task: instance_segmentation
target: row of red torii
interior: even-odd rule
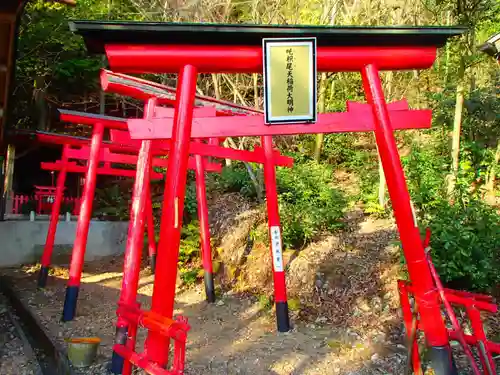
[[[57,196],[62,195],[65,172],[86,173],[85,182],[62,320],[72,320],[75,314],[95,184],[96,174],[131,175],[111,167],[112,162],[136,165],[128,238],[125,253],[123,280],[117,312],[118,317],[111,371],[116,374],[131,374],[133,364],[157,375],[183,374],[185,341],[189,326],[183,317],[173,320],[176,279],[187,169],[195,169],[205,285],[208,301],[215,300],[204,176],[205,171],[219,172],[220,165],[206,162],[206,156],[262,163],[264,167],[269,234],[272,248],[281,250],[281,235],[275,170],[276,166],[292,167],[293,160],[273,148],[272,135],[374,131],[411,281],[400,285],[407,334],[411,331],[417,311],[407,303],[410,292],[417,302],[419,319],[418,329],[423,331],[432,356],[431,362],[436,374],[457,374],[448,341],[455,339],[441,318],[439,291],[435,284],[413,212],[394,135],[395,129],[430,128],[431,110],[409,110],[406,102],[385,103],[379,70],[426,69],[434,62],[437,50],[449,37],[464,32],[459,28],[318,28],[130,23],[77,21],[69,24],[72,30],[83,35],[90,52],[105,53],[112,70],[133,73],[179,73],[176,91],[154,83],[110,71],[101,72],[101,85],[105,91],[128,96],[144,101],[143,119],[125,119],[61,110],[61,120],[93,126],[92,139],[39,134],[45,141],[65,144],[61,162],[44,167],[60,170]],[[293,37],[298,35],[318,37],[317,64],[319,71],[360,71],[368,104],[348,103],[346,113],[319,114],[316,123],[267,126],[259,111],[195,95],[198,73],[260,73],[263,63],[261,40],[265,37]],[[153,170],[152,166],[167,167],[158,246],[157,252],[150,234],[150,256],[157,259],[151,311],[142,311],[136,301],[144,230],[147,221],[148,233],[153,231],[149,180],[163,177]],[[279,251],[272,250],[275,307],[278,332],[290,330],[283,259]],[[240,136],[261,136],[261,146],[249,151],[229,149],[218,145],[223,138]],[[40,275],[40,284],[45,286],[59,209],[55,203]],[[474,309],[493,310],[497,308],[490,301],[471,294],[461,294],[446,290],[456,303],[466,304],[471,301]],[[487,354],[500,351],[497,345],[486,340],[480,332],[466,337],[469,343],[485,342]],[[135,342],[138,326],[149,330],[143,353],[136,352]],[[413,347],[411,356],[415,373],[422,374],[417,346]],[[170,338],[175,342],[174,361],[167,371]],[[102,142],[105,128],[110,128],[111,142]],[[88,160],[87,167],[76,166],[71,159]],[[493,360],[485,355],[486,365]],[[168,159],[156,158],[168,154]]]

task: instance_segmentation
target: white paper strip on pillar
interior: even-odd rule
[[[283,259],[282,248],[280,228],[279,226],[272,226],[270,230],[271,234],[271,244],[273,256],[273,264],[275,272],[283,272],[284,269],[283,264]]]

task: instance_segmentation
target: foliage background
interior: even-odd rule
[[[381,74],[388,101],[406,98],[413,108],[431,107],[434,111],[433,126],[431,130],[397,133],[397,139],[413,202],[422,228],[429,225],[433,232],[431,244],[437,268],[444,281],[472,289],[486,290],[494,288],[499,281],[500,245],[497,178],[500,155],[499,128],[499,69],[496,61],[477,52],[477,46],[500,29],[499,3],[491,0],[425,0],[413,2],[398,0],[303,0],[281,1],[259,0],[176,0],[79,0],[76,8],[34,0],[26,8],[21,27],[14,96],[14,128],[40,129],[84,135],[88,130],[78,127],[65,127],[57,121],[56,109],[61,107],[123,116],[140,115],[141,104],[127,98],[103,95],[98,88],[98,71],[103,65],[102,58],[87,56],[82,40],[68,31],[68,19],[98,19],[295,24],[362,25],[467,25],[470,31],[442,48],[433,67],[425,71],[388,72]],[[325,233],[341,228],[343,213],[354,205],[361,205],[368,215],[392,215],[372,134],[329,134],[321,140],[315,136],[275,137],[276,145],[284,152],[295,157],[296,165],[292,170],[278,169],[279,197],[286,247],[299,250]],[[199,78],[197,92],[258,108],[262,108],[262,81],[259,75],[207,74]],[[219,177],[209,176],[209,195],[238,192],[261,205],[262,173],[260,166],[231,163]],[[354,72],[320,76],[319,108],[325,112],[345,110],[345,100],[364,101],[360,76]],[[196,263],[196,204],[193,180],[193,176],[187,191],[183,264]],[[108,214],[114,210],[119,217],[127,214],[129,190],[120,191],[100,192],[101,208]],[[358,189],[335,185],[333,175],[340,171],[348,173],[358,182]],[[226,146],[251,149],[258,139],[229,140]],[[175,86],[175,75],[148,75],[147,79]],[[158,197],[161,192],[161,183],[156,190]]]

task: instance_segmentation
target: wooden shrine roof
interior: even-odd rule
[[[263,38],[276,38],[317,37],[318,46],[430,46],[440,47],[444,45],[448,38],[464,33],[467,29],[463,27],[382,27],[332,26],[271,25],[235,24],[184,23],[131,22],[112,21],[70,21],[69,26],[72,31],[83,36],[88,50],[92,53],[104,53],[104,44],[157,44],[224,45],[261,46]]]

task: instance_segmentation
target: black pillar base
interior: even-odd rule
[[[428,348],[428,357],[430,361],[430,365],[436,375],[458,375],[458,371],[453,357],[451,347],[448,345],[439,347],[433,346]]]
[[[38,282],[37,284],[39,288],[45,288],[47,283],[48,275],[49,271],[49,267],[47,266],[42,266],[39,272],[38,278]]]
[[[111,374],[117,375],[121,375],[123,370],[124,360],[120,355],[113,351],[112,356],[111,362],[109,370]],[[127,341],[128,331],[128,327],[117,327],[115,337],[115,343],[125,345]]]
[[[149,258],[150,266],[153,275],[154,273],[155,275],[156,265],[156,254],[152,254]]]
[[[206,298],[207,302],[211,303],[215,303],[216,299],[215,292],[214,281],[213,274],[205,271],[204,275],[204,279]]]
[[[74,319],[76,312],[76,308],[79,290],[79,286],[68,286],[66,290],[65,300],[64,305],[62,319],[63,322],[70,321]]]
[[[279,332],[287,332],[290,330],[290,326],[289,315],[288,306],[287,302],[276,302],[276,312],[277,328]]]

